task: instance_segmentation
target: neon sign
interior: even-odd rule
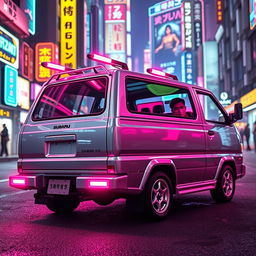
[[[35,73],[35,77],[38,82],[44,82],[48,80],[55,72],[53,70],[49,69],[46,68],[41,65],[42,62],[58,62],[58,49],[57,45],[51,42],[43,42],[37,44],[35,50],[36,59],[35,68],[36,66]]]
[[[17,106],[17,77],[18,73],[17,70],[7,65],[5,65],[4,68],[4,102],[5,104],[10,106],[15,107]]]
[[[60,3],[60,17],[61,23],[60,21],[61,38],[60,42],[61,56],[61,63],[63,66],[67,66],[71,68],[76,68],[77,64],[77,47],[76,40],[77,36],[76,27],[76,12],[77,14],[76,7],[76,1],[74,0],[61,0]]]
[[[19,65],[19,40],[14,36],[6,30],[0,26],[0,61],[1,61],[17,69],[18,69]]]

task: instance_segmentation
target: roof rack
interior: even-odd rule
[[[58,80],[64,75],[68,75],[70,76],[82,74],[85,78],[86,77],[86,73],[90,73],[88,71],[92,70],[95,74],[102,73],[108,74],[110,73],[105,66],[101,65],[97,65],[99,66],[92,67],[88,67],[77,69],[73,69],[65,67],[64,67],[66,71],[57,73],[52,75],[50,79],[43,85],[45,85],[49,84],[53,80],[57,81]],[[41,63],[43,66],[49,68],[54,69],[52,65],[45,65],[45,62]],[[59,64],[58,66],[60,66]]]

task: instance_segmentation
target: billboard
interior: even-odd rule
[[[105,30],[105,53],[109,55],[112,58],[116,59],[120,61],[126,62],[126,32],[127,34],[126,27],[126,4],[112,4],[108,2],[108,4],[105,4],[104,8]]]
[[[0,21],[16,32],[18,34],[21,36],[29,36],[28,27],[28,20],[26,14],[11,0],[0,0]]]
[[[22,45],[22,52],[20,61],[21,65],[21,71],[23,76],[31,81],[33,78],[33,50],[27,43],[23,42]]]
[[[36,14],[36,0],[21,0],[21,6],[24,11],[25,15],[26,14],[28,21],[28,29],[29,33],[33,35],[35,34],[35,30]]]
[[[256,0],[249,0],[249,13],[250,25],[250,29],[253,30],[256,24]]]
[[[77,11],[76,0],[61,0],[60,3],[60,36],[61,64],[65,66],[67,66],[71,68],[76,68],[77,66],[77,42],[76,44],[77,38],[77,28],[76,19]]]
[[[51,62],[58,63],[58,49],[57,45],[51,42],[40,42],[42,43],[37,43],[35,49],[35,79],[39,82],[44,82],[48,80],[54,73],[54,70],[42,67],[41,63],[44,62]]]
[[[17,81],[18,71],[15,69],[7,65],[5,65],[4,68],[4,104],[5,104],[9,106],[16,107],[17,105]]]
[[[4,62],[4,63],[9,65],[17,69],[18,69],[19,65],[19,39],[14,36],[6,30],[0,26],[0,61]]]
[[[18,93],[17,97],[18,103],[18,104],[22,109],[29,110],[30,106],[30,85],[29,81],[23,78],[18,76],[18,89],[17,87]]]
[[[159,67],[168,73],[175,74],[179,78],[181,78],[181,56],[182,52],[181,41],[181,4],[177,7],[172,8],[160,13],[150,16],[151,43],[152,51],[152,65],[158,67]]]

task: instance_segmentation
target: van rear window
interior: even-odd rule
[[[48,86],[43,92],[38,102],[32,115],[32,120],[36,121],[41,120],[48,119],[52,119],[85,115],[97,115],[102,113],[105,109],[107,85],[107,78],[101,78],[97,79],[93,79],[55,85]]]

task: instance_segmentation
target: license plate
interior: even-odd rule
[[[70,182],[70,180],[66,180],[50,179],[48,185],[47,193],[50,194],[67,195],[69,194]]]

